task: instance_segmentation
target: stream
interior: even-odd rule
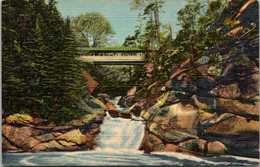
[[[119,118],[113,118],[108,114],[105,118],[103,123],[101,126],[101,132],[98,137],[97,141],[98,145],[96,149],[92,151],[57,152],[33,153],[23,153],[5,152],[2,157],[4,166],[147,166],[154,166],[152,165],[161,166],[167,165],[176,166],[235,166],[254,165],[258,165],[259,161],[258,159],[249,158],[226,155],[226,156],[214,158],[215,157],[202,157],[181,153],[160,153],[156,152],[151,154],[145,154],[141,151],[138,150],[142,141],[144,134],[145,122],[140,118],[127,119]],[[114,103],[116,105],[117,98]],[[121,111],[125,109],[119,108]]]

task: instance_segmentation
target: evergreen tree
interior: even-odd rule
[[[70,27],[69,19],[64,21],[56,7],[56,0],[51,0],[47,3],[43,0],[5,0],[3,3],[3,16],[2,31],[3,37],[2,44],[3,48],[2,61],[2,72],[3,80],[2,84],[3,100],[3,110],[8,114],[20,112],[25,113],[35,114],[44,118],[48,118],[57,122],[61,122],[61,116],[66,120],[78,118],[82,113],[78,105],[81,98],[87,93],[79,61],[77,59],[78,53]]]

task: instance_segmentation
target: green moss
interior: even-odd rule
[[[39,140],[44,142],[49,141],[55,138],[54,137],[51,133],[50,133],[45,134],[40,136],[35,136],[36,139],[40,139]]]
[[[95,118],[95,115],[89,114],[85,115],[80,119],[85,123],[87,123],[91,120]]]
[[[26,114],[13,114],[15,115],[11,115],[6,118],[6,121],[10,123],[32,123],[33,121],[33,119],[30,115]]]
[[[162,107],[156,116],[158,116],[163,117],[167,115],[169,111],[169,107],[164,107],[163,109]]]
[[[216,122],[221,122],[230,118],[234,117],[236,115],[229,113],[223,113],[225,114],[221,114],[217,119]]]

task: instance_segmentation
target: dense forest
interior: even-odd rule
[[[61,118],[65,120],[79,117],[83,111],[78,106],[79,99],[81,99],[86,92],[86,86],[80,66],[80,62],[76,59],[78,55],[77,47],[70,27],[70,19],[63,19],[56,7],[56,0],[49,0],[47,4],[45,0],[5,0],[2,4],[2,70],[2,100],[4,116],[15,113],[24,113],[31,114],[56,121],[62,121]]]

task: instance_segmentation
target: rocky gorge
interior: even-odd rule
[[[259,38],[253,33],[258,27],[258,1],[250,0],[246,3],[242,3],[238,6],[231,6],[224,11],[219,19],[209,26],[208,31],[217,30],[221,33],[226,35],[226,39],[210,49],[195,62],[188,59],[181,64],[177,64],[178,68],[172,70],[172,75],[166,83],[160,86],[160,92],[155,99],[149,100],[142,96],[137,87],[133,87],[119,102],[120,106],[129,108],[129,112],[119,112],[110,100],[108,95],[102,94],[95,98],[89,95],[81,100],[80,106],[91,113],[78,120],[72,120],[61,125],[39,118],[34,118],[25,114],[17,114],[11,115],[2,120],[2,145],[3,151],[12,150],[26,152],[59,151],[92,150],[96,145],[96,138],[100,132],[100,127],[107,111],[111,117],[115,118],[119,117],[129,119],[133,117],[142,117],[145,121],[145,130],[143,139],[139,149],[146,153],[157,152],[182,152],[206,156],[213,156],[227,154],[254,157],[259,157],[259,60],[258,56],[259,44]],[[224,25],[225,20],[230,15],[232,19],[230,25]]]

